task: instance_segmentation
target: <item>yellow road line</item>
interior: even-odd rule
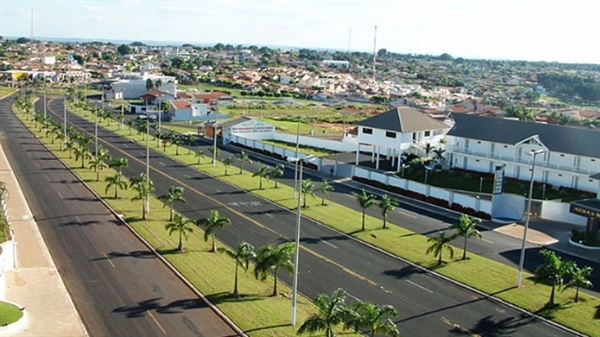
[[[116,267],[112,262],[110,258],[104,253],[103,254],[106,259],[111,265],[114,269]]]
[[[417,219],[417,216],[410,214],[406,212],[402,211],[399,210],[398,213],[399,213],[406,216],[416,219]]]
[[[464,333],[468,334],[473,337],[480,337],[480,335],[476,334],[465,328],[460,326],[460,325],[453,323],[451,321],[444,317],[441,317],[440,320],[446,324],[455,328],[459,330]]]
[[[166,335],[166,331],[164,329],[158,321],[150,311],[147,311],[148,314],[155,323],[159,328],[162,332],[162,333]]]

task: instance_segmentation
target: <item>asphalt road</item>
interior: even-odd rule
[[[11,99],[0,100],[0,138],[44,239],[90,336],[237,336],[234,330],[172,272],[113,215],[68,169],[41,145],[10,111]]]
[[[413,267],[394,257],[304,218],[302,224],[302,247],[299,266],[299,291],[312,299],[319,293],[331,293],[336,287],[342,287],[355,299],[365,300],[379,304],[391,304],[399,310],[399,317],[395,320],[402,335],[419,336],[467,334],[473,335],[550,336],[571,335],[564,331],[512,308]],[[157,195],[164,194],[170,185],[184,186],[187,204],[176,204],[177,211],[192,219],[205,218],[211,209],[219,209],[220,213],[232,219],[232,225],[218,231],[217,237],[229,246],[235,246],[239,240],[246,240],[256,247],[292,240],[294,236],[295,214],[213,178],[163,156],[152,151],[150,160],[151,168],[150,175],[155,185]],[[145,172],[145,148],[99,128],[100,143],[110,151],[113,157],[127,157],[130,165],[122,171],[129,177]],[[69,113],[68,120],[77,127],[93,133],[93,125]],[[62,111],[62,103],[54,100],[50,105],[54,111]],[[282,274],[282,280],[291,284],[290,276]],[[55,118],[62,120],[62,112]]]

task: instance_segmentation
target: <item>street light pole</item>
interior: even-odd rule
[[[150,152],[149,145],[149,117],[147,101],[146,102],[146,133],[147,131],[146,140],[146,185],[149,191],[150,184],[149,173],[149,157]],[[149,198],[149,194],[150,193],[146,194],[146,213],[149,213],[150,202]]]
[[[63,133],[65,141],[67,138],[67,123],[66,108],[67,98],[65,94],[64,98],[63,107]]]
[[[215,122],[213,126],[213,167],[216,167],[216,162],[217,144],[217,122],[215,119]]]
[[[533,155],[533,160],[531,172],[528,201],[526,213],[526,218],[521,249],[520,256],[518,273],[516,286],[519,287],[521,286],[522,277],[525,254],[525,251],[527,239],[527,234],[529,225],[531,208],[532,198],[532,193],[534,180],[535,166],[536,156],[545,152],[542,148],[538,150],[531,150],[530,155]]]
[[[299,161],[296,161],[295,165],[294,176],[294,198],[298,197],[297,196],[297,191],[299,190],[298,185],[298,167]],[[296,142],[295,157],[298,158],[299,156],[299,134],[300,122],[298,119],[297,125]]]
[[[294,261],[293,282],[293,286],[291,314],[291,323],[294,327],[296,323],[297,292],[298,282],[298,272],[300,236],[301,214],[301,199],[300,194],[297,199],[297,211],[296,222],[295,245]],[[302,179],[303,170],[303,166],[301,163],[302,159],[296,157],[296,167],[300,166],[299,167],[299,179]]]
[[[46,124],[47,113],[46,98],[46,88],[44,85],[44,130],[46,133]]]

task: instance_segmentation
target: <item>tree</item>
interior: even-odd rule
[[[179,155],[179,147],[183,144],[183,140],[178,136],[172,136],[171,139],[171,143],[175,145],[176,147],[176,155]]]
[[[249,266],[250,260],[255,258],[256,255],[254,251],[254,248],[249,242],[241,241],[233,252],[231,249],[220,248],[219,251],[224,253],[235,260],[236,263],[235,270],[234,286],[233,295],[234,298],[239,298],[238,283],[238,270],[240,266],[246,271],[248,270]]]
[[[127,118],[125,119],[125,123],[129,128],[129,134],[131,137],[132,133],[133,127],[134,122],[132,118]]]
[[[472,237],[481,239],[482,237],[481,233],[477,230],[476,226],[480,224],[481,220],[474,218],[470,217],[463,213],[460,217],[459,222],[452,225],[448,228],[456,231],[454,237],[459,236],[465,237],[464,238],[463,253],[462,260],[466,260],[467,248],[467,240]]]
[[[213,160],[212,158],[211,164],[214,164],[215,162],[215,158],[219,156],[219,148],[216,146],[212,145],[209,147],[209,151],[213,156]]]
[[[386,229],[387,221],[387,216],[389,212],[394,210],[394,208],[398,206],[398,202],[390,198],[388,194],[384,194],[378,204],[378,207],[381,209],[383,221],[383,225],[382,229]]]
[[[546,305],[551,308],[555,306],[555,288],[562,285],[564,276],[572,273],[574,265],[573,261],[564,261],[553,251],[547,249],[543,249],[539,252],[545,260],[544,264],[537,267],[534,273],[534,280],[536,283],[540,282],[548,284],[551,286],[551,292],[549,301]]]
[[[269,168],[269,167],[260,163],[259,164],[257,171],[251,176],[255,177],[258,176],[259,178],[259,190],[262,190],[262,179],[265,178],[265,179],[268,178]]]
[[[376,204],[376,199],[375,195],[371,194],[367,194],[367,193],[363,188],[361,194],[355,193],[357,192],[352,192],[352,194],[356,199],[362,209],[362,227],[361,231],[365,231],[365,213],[366,209]]]
[[[300,327],[297,332],[298,336],[305,333],[312,334],[325,330],[325,337],[333,337],[334,335],[333,329],[334,327],[347,321],[351,315],[350,311],[347,307],[345,302],[347,294],[343,289],[338,288],[329,296],[324,294],[320,294],[315,298],[314,303],[318,310],[318,312],[310,316]]]
[[[117,52],[121,55],[126,55],[131,53],[131,48],[128,46],[124,44],[122,44],[117,48]]]
[[[294,252],[295,245],[291,242],[286,242],[277,246],[269,245],[262,246],[259,250],[257,256],[257,260],[254,272],[256,278],[265,281],[270,271],[273,273],[274,281],[272,296],[278,296],[278,270],[283,269],[289,272],[293,272],[294,265],[291,259]]]
[[[215,239],[216,235],[215,233],[217,228],[222,228],[227,225],[231,223],[230,219],[226,217],[220,216],[218,210],[212,209],[208,218],[200,219],[196,221],[196,225],[206,227],[204,234],[205,241],[208,241],[209,237],[212,237],[212,247],[211,252],[216,252],[216,246]]]
[[[318,188],[321,194],[322,198],[321,206],[325,206],[325,198],[328,193],[332,191],[334,191],[334,187],[330,185],[326,179],[321,179],[323,180],[319,183]]]
[[[89,164],[89,168],[94,170],[96,173],[96,181],[99,181],[99,175],[100,171],[107,167],[105,160],[110,160],[110,154],[107,149],[103,147],[101,146],[102,145],[98,146],[97,154],[90,160]]]
[[[430,153],[432,152],[434,148],[431,144],[427,142],[424,147],[424,152],[425,150],[426,157],[429,157]]]
[[[228,157],[222,160],[222,164],[224,165],[225,169],[225,176],[229,175],[228,174],[228,168],[233,162],[233,161],[232,157]]]
[[[195,152],[195,157],[196,157],[198,161],[197,162],[198,165],[200,165],[200,162],[201,158],[205,157],[205,156],[201,148],[200,148],[196,151]]]
[[[268,172],[268,176],[274,181],[274,188],[278,188],[278,182],[276,178],[282,177],[284,173],[284,165],[280,164],[278,164],[274,166],[269,168]]]
[[[252,162],[249,157],[247,153],[243,151],[241,151],[235,155],[236,157],[240,162],[240,170],[239,174],[241,175],[243,172],[243,165],[245,161],[248,161],[250,165]]]
[[[391,319],[398,316],[398,312],[392,305],[376,305],[369,302],[359,301],[351,306],[354,316],[347,323],[347,325],[351,326],[357,331],[361,329],[367,329],[369,332],[369,336],[373,337],[376,335],[399,336],[399,333],[395,324]]]
[[[449,243],[452,239],[452,237],[447,237],[444,231],[439,231],[437,236],[428,239],[427,243],[428,242],[432,243],[430,247],[429,246],[425,254],[433,253],[434,257],[438,257],[439,258],[438,262],[438,266],[442,264],[443,260],[442,259],[442,254],[444,249],[448,250],[451,258],[454,256],[454,251],[452,247]]]
[[[188,154],[191,154],[192,143],[196,141],[199,138],[195,135],[191,134],[186,134],[185,136],[187,144],[188,144]]]
[[[303,197],[303,209],[307,207],[306,201],[307,203],[307,195],[310,195],[314,197],[315,184],[308,178],[304,179],[301,183],[301,189]]]
[[[91,158],[91,156],[88,146],[83,146],[85,147],[80,146],[80,147],[75,148],[74,152],[75,154],[75,160],[77,160],[81,159],[81,168],[83,169],[85,166],[85,160]]]
[[[170,212],[169,221],[173,221],[173,213],[174,209],[173,208],[174,202],[179,201],[185,203],[187,202],[183,196],[184,188],[180,186],[170,186],[168,190],[167,194],[159,196],[158,199],[163,202],[163,207],[169,206]]]
[[[128,159],[123,157],[117,157],[119,158],[115,158],[110,162],[109,167],[118,169],[119,173],[121,173],[123,168],[128,166]]]
[[[154,190],[153,182],[149,179],[145,173],[140,173],[139,176],[135,177],[130,180],[130,186],[137,194],[131,200],[135,201],[136,200],[142,200],[142,220],[146,220],[146,214],[148,210],[146,208],[146,201]]]
[[[571,288],[576,288],[575,302],[578,302],[579,295],[579,291],[580,287],[586,288],[590,288],[593,286],[591,281],[588,280],[588,277],[594,269],[588,266],[581,268],[579,268],[574,262],[572,270],[570,274],[571,279],[565,286],[562,291]]]
[[[151,91],[154,87],[154,83],[152,79],[148,78],[146,81],[146,87],[147,91]]]
[[[118,171],[120,172],[116,172],[114,176],[109,176],[105,178],[105,182],[107,182],[105,193],[106,194],[110,188],[114,186],[114,199],[118,199],[118,190],[121,189],[127,189],[127,183],[123,178],[122,172]]]
[[[189,226],[190,224],[194,224],[194,221],[189,219],[185,219],[179,214],[175,214],[174,220],[169,220],[173,222],[171,222],[166,225],[165,228],[170,236],[173,232],[177,232],[179,236],[178,239],[178,245],[177,250],[181,252],[184,251],[182,242],[182,238],[187,239],[189,233],[193,232],[193,227]]]
[[[435,155],[435,160],[440,163],[444,161],[445,159],[443,155],[444,154],[446,150],[441,148],[436,148],[432,150]]]

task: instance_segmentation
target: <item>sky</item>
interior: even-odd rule
[[[455,57],[600,64],[600,1],[593,0],[346,0],[137,0],[0,0],[0,37],[31,37],[31,8],[33,8],[33,37],[145,41],[170,41],[184,43],[277,46],[373,52],[376,35],[376,50],[384,48],[391,52],[439,55],[446,52]]]

